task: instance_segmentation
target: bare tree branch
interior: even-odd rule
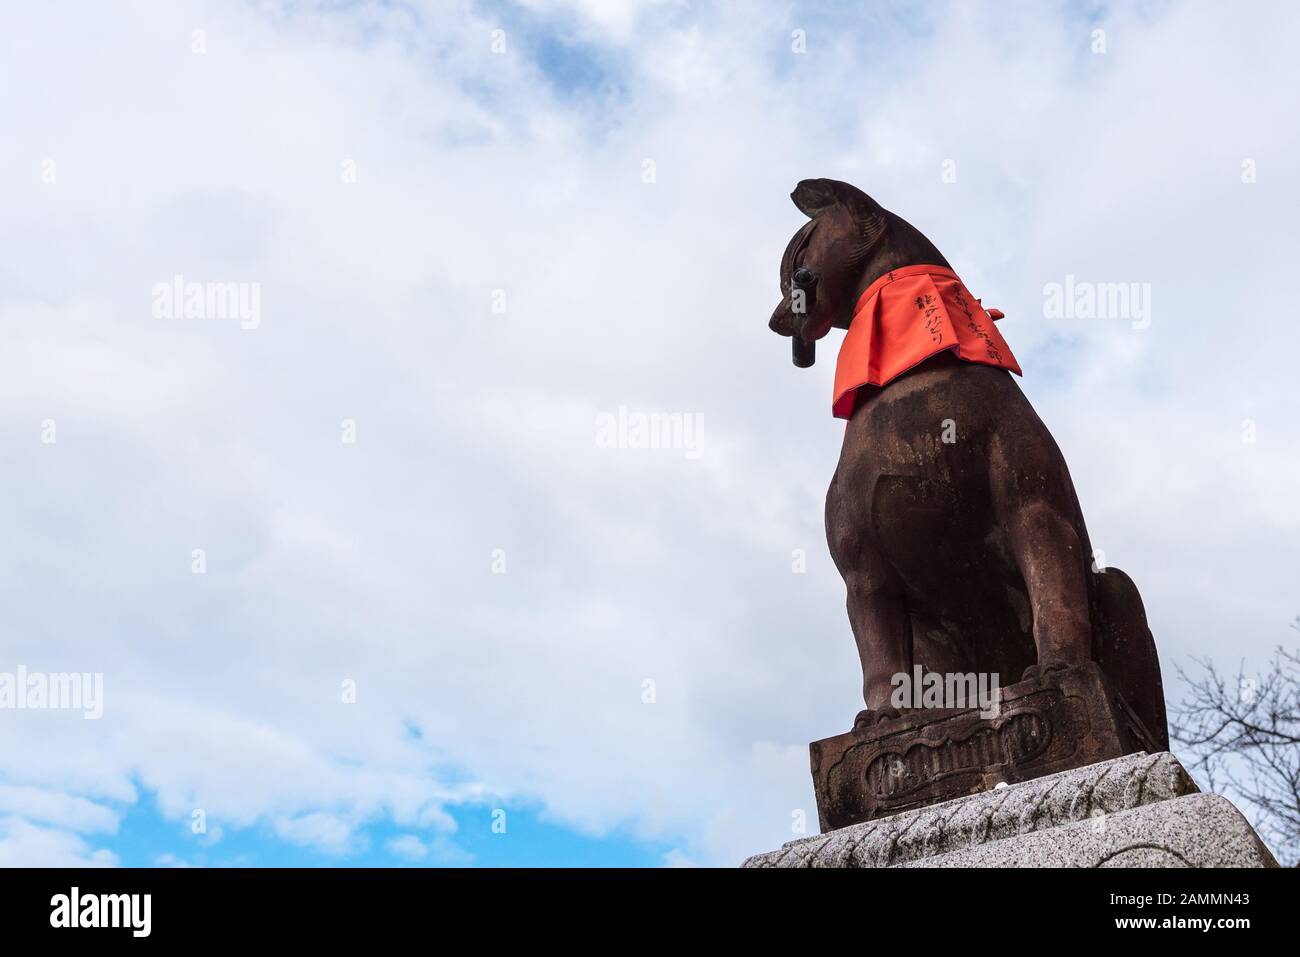
[[[1188,689],[1186,699],[1172,710],[1171,739],[1188,750],[1189,769],[1200,772],[1212,790],[1229,790],[1260,813],[1260,829],[1266,832],[1277,855],[1289,863],[1300,863],[1300,653],[1278,646],[1266,671],[1248,676],[1243,662],[1232,680],[1224,677],[1210,660],[1193,659],[1194,674],[1178,665],[1177,673]],[[1291,625],[1300,631],[1300,615]]]

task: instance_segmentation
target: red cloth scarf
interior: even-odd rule
[[[926,359],[945,350],[952,350],[961,360],[1000,367],[1021,375],[1021,370],[993,321],[1004,316],[998,309],[985,310],[951,269],[933,265],[913,265],[894,270],[876,280],[861,296],[839,352],[834,384],[833,416],[848,419],[852,415],[858,390],[865,385],[883,386]]]

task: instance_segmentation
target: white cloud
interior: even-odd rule
[[[418,836],[404,833],[387,841],[385,847],[394,855],[412,861],[423,861],[428,855],[428,850]]]
[[[596,835],[616,828],[672,844],[681,860],[728,864],[789,839],[792,812],[813,809],[805,743],[848,727],[860,685],[839,582],[823,546],[821,507],[842,430],[829,416],[830,361],[800,374],[767,328],[781,249],[801,218],[784,196],[800,177],[848,177],[930,234],[990,305],[1000,306],[1031,397],[1070,461],[1095,543],[1138,580],[1166,663],[1191,653],[1260,656],[1295,613],[1297,433],[1288,312],[1279,299],[1294,251],[1284,210],[1296,207],[1293,26],[1193,5],[1107,14],[1108,53],[1088,53],[1091,24],[1057,8],[954,10],[910,24],[870,11],[860,26],[771,8],[565,7],[607,56],[621,95],[557,89],[517,45],[494,57],[488,18],[458,6],[316,12],[181,2],[161,9],[24,10],[20,44],[0,65],[4,239],[0,241],[0,374],[5,657],[39,668],[104,672],[105,718],[14,712],[0,720],[10,814],[81,832],[110,830],[109,805],[137,800],[142,785],[177,822],[203,808],[210,826],[265,824],[285,840],[343,855],[359,848],[369,821],[451,832],[450,806],[538,800],[551,819]],[[1152,328],[1042,319],[1041,287],[1066,275],[1154,284]],[[262,284],[261,327],[151,318],[149,289],[174,276]],[[595,447],[594,417],[618,407],[703,414],[704,457]],[[3,847],[62,859],[97,854],[73,834],[11,819]],[[808,574],[790,575],[791,549],[808,550]],[[792,27],[808,30],[808,54],[790,53]],[[1242,159],[1257,160],[1259,183],[1240,183]],[[1255,445],[1240,442],[1242,418],[1259,423]],[[195,23],[206,29],[207,53],[189,49]],[[191,574],[192,549],[206,550],[207,574]],[[957,183],[940,181],[943,159],[957,160]],[[356,444],[340,441],[341,420],[356,421]],[[43,421],[57,423],[57,443],[40,442]]]
[[[65,830],[37,826],[13,817],[0,817],[0,867],[111,867],[117,864],[117,856],[107,849],[91,849],[86,842],[75,834]]]
[[[291,818],[278,818],[273,824],[276,835],[294,844],[315,849],[331,855],[345,855],[364,848],[365,840],[354,833],[353,823],[338,815],[319,812],[314,812]]]
[[[11,815],[33,821],[81,832],[116,832],[119,816],[110,808],[82,798],[68,795],[54,789],[0,784],[0,814]]]

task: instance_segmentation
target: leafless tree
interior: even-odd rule
[[[1300,652],[1278,646],[1267,669],[1248,676],[1243,662],[1234,679],[1223,675],[1210,660],[1195,659],[1194,675],[1180,665],[1176,671],[1189,690],[1183,702],[1172,710],[1171,739],[1183,747],[1190,768],[1212,790],[1238,798],[1256,811],[1257,826],[1281,862],[1300,865]],[[1291,626],[1300,631],[1300,615]]]

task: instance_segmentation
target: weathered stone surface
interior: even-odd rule
[[[1033,866],[1191,866],[1277,866],[1270,853],[1232,804],[1214,795],[1200,795],[1193,781],[1172,754],[1132,754],[788,843],[778,850],[749,858],[744,867]]]
[[[988,790],[1000,783],[1011,784],[1137,752],[1156,750],[1156,738],[1143,724],[1098,665],[1091,663],[1053,672],[1000,689],[998,716],[984,718],[976,708],[913,711],[810,744],[810,758],[821,831],[827,832]]]
[[[1195,792],[1197,787],[1174,757],[1167,752],[1154,755],[1136,754],[1051,775],[886,818],[862,823],[787,843],[780,850],[750,858],[744,867],[883,867],[904,863],[1090,817],[1095,813],[1109,814]]]
[[[1241,813],[1224,797],[1212,794],[1196,794],[978,846],[903,865],[909,867],[1107,867],[1234,868],[1278,867],[1276,860]]]

